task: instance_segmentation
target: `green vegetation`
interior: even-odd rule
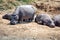
[[[36,1],[34,0],[19,0],[17,1],[22,1],[28,3],[26,4],[31,4],[29,3]]]
[[[11,9],[21,4],[29,4],[33,2],[34,1],[36,0],[0,0],[0,10],[4,10]]]

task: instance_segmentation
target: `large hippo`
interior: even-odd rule
[[[13,13],[14,14],[9,15],[9,14],[4,15],[3,18],[4,19],[6,19],[10,20],[10,24],[13,24],[14,25],[18,23],[24,21],[22,20],[26,20],[27,22],[28,18],[30,22],[31,21],[35,18],[34,17],[36,10],[36,8],[34,6],[30,5],[20,5],[22,6],[18,6]]]
[[[38,15],[37,15],[35,19],[35,23],[36,22],[40,24],[45,25],[52,27],[56,26],[55,25],[53,21],[49,15],[45,13],[43,13]]]
[[[52,18],[56,26],[60,26],[60,15],[56,15]]]

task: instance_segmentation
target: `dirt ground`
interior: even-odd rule
[[[2,16],[7,13],[11,12],[12,11],[6,12],[8,11],[2,11],[4,12],[0,11],[0,40],[60,40],[60,27],[51,28],[47,26],[38,24],[34,22],[29,23],[25,23],[14,25],[9,25],[9,21],[4,19],[2,19]],[[52,12],[51,14],[53,14]],[[56,14],[55,12],[54,14]]]

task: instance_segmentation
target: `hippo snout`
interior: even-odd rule
[[[1,18],[6,19],[7,19],[7,17],[5,15]]]
[[[50,27],[53,28],[55,27],[55,24],[51,24]]]

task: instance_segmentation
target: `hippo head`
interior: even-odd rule
[[[10,24],[13,25],[17,24],[18,20],[18,16],[13,14],[7,14],[2,17],[4,19],[10,20]]]
[[[10,18],[11,14],[6,14],[1,18],[5,19],[10,20]]]
[[[13,25],[17,24],[18,22],[18,15],[11,15],[10,20],[10,24]]]
[[[53,28],[55,27],[55,25],[53,20],[49,20],[47,24],[49,26]]]

